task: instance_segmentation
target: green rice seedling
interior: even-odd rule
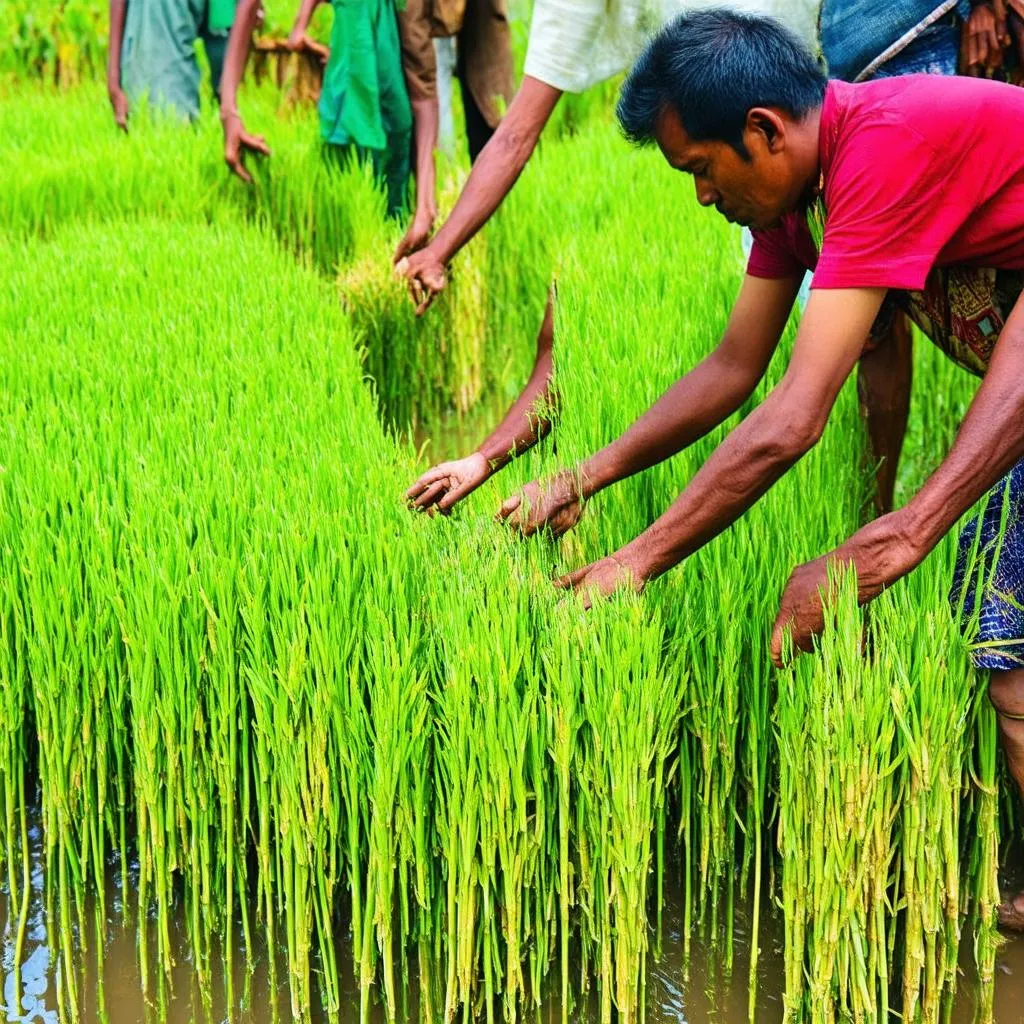
[[[228,964],[248,957],[256,930],[280,954],[295,1018],[342,1005],[338,935],[349,933],[363,1020],[377,999],[390,1020],[406,1016],[415,957],[423,1019],[518,1019],[558,992],[564,1020],[592,985],[601,1018],[642,1019],[666,871],[685,878],[685,941],[702,928],[728,973],[737,905],[752,905],[755,952],[762,887],[773,878],[786,925],[786,1007],[791,1020],[881,1019],[894,984],[905,1016],[935,1021],[949,999],[962,921],[974,914],[981,976],[991,980],[999,813],[994,729],[944,601],[952,541],[864,615],[844,588],[819,654],[778,677],[768,666],[767,635],[786,568],[832,547],[858,524],[869,499],[853,388],[845,389],[822,444],[738,524],[640,597],[621,597],[588,612],[550,587],[550,575],[612,551],[664,510],[725,431],[594,499],[577,531],[559,543],[518,544],[489,521],[500,491],[586,456],[618,434],[717,340],[742,270],[737,236],[678,194],[678,179],[596,121],[548,144],[431,315],[415,325],[386,259],[398,226],[383,224],[377,194],[361,169],[326,169],[301,120],[280,121],[281,143],[254,193],[223,185],[214,124],[176,135],[182,158],[161,180],[145,181],[149,148],[172,127],[145,120],[127,141],[89,134],[47,172],[68,186],[49,208],[26,173],[2,208],[0,345],[4,345],[0,555],[0,758],[7,885],[24,897],[25,786],[37,771],[45,819],[52,930],[61,955],[63,1010],[71,1018],[83,995],[73,964],[109,856],[139,861],[139,954],[157,1003],[166,998],[178,915],[208,1000],[221,947]],[[487,391],[489,376],[526,360],[552,276],[557,279],[556,356],[561,415],[554,436],[446,518],[411,517],[398,498],[413,473],[414,452],[381,428],[378,415],[406,422]],[[948,408],[921,411],[911,434],[925,442],[902,487],[926,470],[970,388],[948,384]],[[31,123],[3,103],[0,114],[21,157],[33,150]],[[788,340],[750,404],[780,377]],[[945,386],[944,368],[924,362],[919,377]],[[428,398],[409,400],[414,370]],[[122,170],[125,144],[140,165]],[[60,118],[39,134],[54,143]]]

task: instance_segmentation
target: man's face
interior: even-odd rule
[[[771,111],[751,111],[743,135],[749,158],[745,160],[730,144],[722,141],[691,141],[676,112],[666,107],[656,121],[654,136],[663,154],[673,168],[693,175],[698,201],[704,206],[713,206],[731,222],[754,228],[765,229],[773,226],[798,203],[802,188],[787,156],[785,144],[785,123]]]

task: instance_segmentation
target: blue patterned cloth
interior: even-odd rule
[[[822,0],[819,17],[819,31],[822,50],[828,64],[830,76],[852,82],[872,62],[907,33],[912,31],[942,6],[942,0]],[[957,0],[944,15],[871,76],[877,78],[918,73],[954,74],[956,70],[960,33],[959,22],[968,17],[971,10],[970,0]]]
[[[970,632],[975,612],[978,608],[978,629],[976,637],[972,637],[972,660],[977,668],[991,670],[1009,670],[1024,667],[1024,459],[992,489],[981,512],[964,527],[959,539],[959,547],[950,599],[955,615],[963,602],[963,624]],[[1001,531],[1005,511],[1005,531]]]

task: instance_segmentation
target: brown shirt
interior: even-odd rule
[[[398,13],[402,50],[402,62],[410,98],[414,100],[436,98],[436,61],[432,39],[457,36],[459,74],[490,127],[495,128],[503,110],[511,101],[514,91],[513,63],[506,0],[406,0],[406,8]]]

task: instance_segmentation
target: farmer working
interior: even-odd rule
[[[195,51],[196,40],[202,40],[209,61],[214,92],[218,93],[225,50],[235,11],[235,0],[111,0],[108,69],[108,93],[117,125],[126,131],[130,105],[146,94],[153,105],[193,120],[199,116],[200,73]]]
[[[430,243],[398,263],[396,270],[407,278],[420,314],[447,285],[447,265],[492,216],[514,186],[535,149],[544,128],[564,92],[582,92],[628,67],[652,32],[683,4],[682,0],[620,0],[612,5],[603,0],[539,0],[534,4],[523,81],[502,123],[481,153],[452,212]],[[529,448],[547,432],[551,422],[535,410],[551,407],[553,312],[550,295],[538,337],[534,366],[525,387],[499,424],[470,456],[433,466],[414,483],[405,496],[417,508],[447,511],[489,479],[513,457]],[[774,13],[808,42],[813,36],[815,0],[734,0],[734,7]]]
[[[962,516],[998,482],[981,520],[968,525],[961,542],[961,568],[973,537],[992,558],[1005,494],[1011,505],[998,563],[982,597],[976,665],[991,671],[990,691],[1013,777],[1024,792],[1024,463],[1024,194],[1024,91],[984,80],[918,75],[853,85],[827,80],[819,65],[793,36],[773,21],[718,9],[678,17],[649,44],[626,80],[617,111],[625,135],[639,145],[656,143],[671,166],[693,176],[699,202],[754,230],[755,243],[734,309],[718,347],[678,382],[617,441],[541,486],[535,482],[503,504],[500,515],[527,535],[546,525],[561,533],[578,522],[584,502],[600,490],[675,454],[731,415],[751,395],[775,350],[805,268],[814,270],[812,290],[784,377],[766,399],[729,434],[670,508],[644,532],[618,551],[559,580],[564,587],[595,593],[642,586],[675,566],[735,521],[818,441],[843,382],[897,309],[903,311],[958,364],[984,378],[947,457],[908,504],[862,528],[834,551],[794,570],[783,595],[772,641],[772,657],[779,662],[785,628],[803,650],[823,627],[822,594],[830,561],[855,566],[862,604],[916,567]],[[1003,926],[1024,930],[1023,893],[999,907]],[[899,436],[883,444],[898,452]]]

